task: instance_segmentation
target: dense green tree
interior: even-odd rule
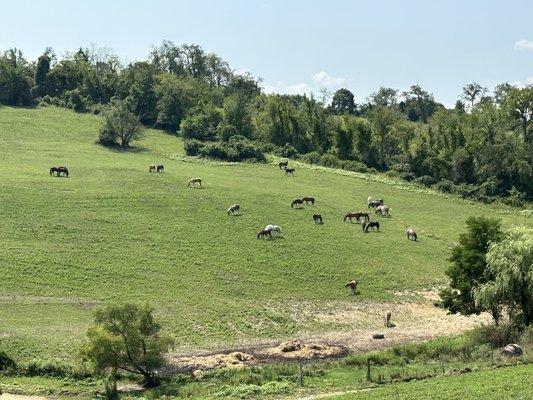
[[[139,137],[142,132],[142,126],[139,120],[139,118],[130,111],[126,102],[115,100],[108,105],[103,113],[104,118],[104,122],[100,130],[98,142],[102,144],[107,145],[117,144],[124,148],[126,148],[130,146],[131,141]]]
[[[476,304],[474,297],[474,291],[485,283],[493,281],[495,275],[487,267],[486,255],[491,244],[499,242],[503,238],[499,220],[482,217],[471,217],[466,221],[467,227],[467,232],[460,235],[459,244],[454,247],[450,259],[452,265],[447,269],[446,274],[450,279],[449,286],[440,292],[443,306],[453,313],[460,313],[464,315],[478,314],[484,311],[489,311],[497,324],[500,318],[500,307],[493,305],[486,307],[480,304]]]
[[[333,96],[331,103],[330,108],[333,113],[338,115],[347,114],[355,114],[356,108],[354,100],[354,96],[352,92],[343,88],[336,91]]]
[[[391,88],[381,87],[370,96],[370,102],[373,106],[390,107],[395,106],[397,103],[398,90]]]
[[[28,105],[32,103],[31,89],[33,72],[28,64],[21,51],[17,49],[9,49],[0,56],[0,104],[15,105]]]
[[[487,254],[487,270],[494,278],[490,281],[482,284],[474,289],[474,296],[478,308],[491,308],[504,307],[508,311],[511,322],[528,326],[533,322],[533,230],[523,227],[517,227],[507,231],[500,243],[494,243],[490,248]]]
[[[158,384],[156,369],[163,366],[165,362],[164,355],[171,348],[173,341],[171,337],[161,332],[161,327],[154,317],[152,308],[147,305],[140,306],[133,304],[126,304],[122,305],[110,305],[95,311],[95,324],[87,330],[87,341],[84,347],[83,352],[92,362],[97,371],[106,372],[112,375],[111,381],[114,382],[117,369],[130,373],[142,376],[145,386],[154,386]]]
[[[424,90],[419,85],[412,85],[408,91],[403,92],[404,99],[400,104],[400,110],[406,115],[409,120],[427,122],[428,118],[436,111],[438,107],[444,107],[436,102],[432,94]]]
[[[470,109],[473,109],[476,101],[480,98],[486,93],[487,89],[475,82],[467,84],[463,87],[462,92],[462,98],[469,103]]]

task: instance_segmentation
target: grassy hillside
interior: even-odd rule
[[[395,291],[428,288],[443,282],[450,247],[464,228],[464,220],[471,215],[501,216],[505,225],[532,224],[532,220],[511,209],[485,206],[375,180],[298,167],[294,178],[286,177],[275,165],[219,164],[183,158],[181,140],[160,131],[149,130],[134,150],[123,152],[104,148],[94,144],[101,118],[53,108],[17,109],[4,107],[0,109],[0,303],[0,346],[17,350],[20,357],[47,356],[71,356],[91,319],[91,307],[103,301],[148,301],[155,305],[165,325],[177,338],[180,346],[203,346],[333,329],[336,324],[313,319],[313,310],[325,310],[332,300],[339,306],[355,302],[393,300]],[[363,234],[359,225],[341,222],[345,212],[365,209],[367,196],[384,197],[393,217],[384,220],[380,233]],[[256,240],[256,233],[268,223],[281,224],[285,233],[283,240]],[[294,196],[316,196],[316,205],[291,210],[290,203]],[[60,164],[68,165],[72,177],[67,179],[48,176],[49,167]],[[343,287],[347,279],[361,279],[360,295],[352,298]],[[420,242],[408,242],[403,232],[408,224],[418,230]],[[194,175],[203,178],[204,189],[186,188],[186,181]],[[226,208],[237,201],[244,211],[241,216],[227,217]],[[148,174],[148,164],[165,163],[165,174]],[[312,213],[321,212],[326,224],[313,225]]]

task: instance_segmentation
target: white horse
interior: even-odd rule
[[[381,216],[386,217],[384,216],[389,216],[389,207],[386,205],[381,205],[377,207],[376,206],[375,213],[377,214],[381,214]]]
[[[282,234],[282,230],[280,226],[276,225],[267,225],[264,230],[266,231],[270,231],[271,233]]]

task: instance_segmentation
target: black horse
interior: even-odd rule
[[[303,197],[302,199],[307,205],[312,204],[313,206],[315,202],[315,198],[313,197]]]
[[[156,172],[164,172],[164,165],[157,165],[156,170]]]
[[[313,219],[315,223],[318,223],[323,224],[323,220],[321,214],[313,214]]]
[[[51,176],[58,176],[58,177],[62,175],[68,178],[69,176],[69,172],[66,166],[53,166],[55,167],[51,167],[49,172]]]
[[[279,169],[287,168],[288,164],[288,160],[284,160],[286,161],[281,161],[278,163]]]
[[[264,229],[260,231],[257,236],[257,239],[264,237],[266,237],[268,235],[271,239],[272,237],[271,230],[269,229]]]
[[[286,175],[290,175],[292,176],[294,174],[295,170],[294,168],[285,168],[285,173]]]
[[[378,221],[371,221],[369,222],[364,222],[362,226],[365,233],[367,233],[369,229],[372,229],[372,231],[375,227],[379,232],[379,229],[380,225]]]

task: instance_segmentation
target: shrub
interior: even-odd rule
[[[410,182],[415,180],[416,179],[416,175],[412,172],[403,172],[401,173],[400,174],[400,178],[406,181]]]
[[[301,161],[302,161],[309,164],[319,164],[320,162],[321,157],[320,154],[314,151],[305,154],[301,157]]]
[[[424,175],[422,176],[414,179],[415,184],[416,183],[427,187],[432,185],[436,183],[436,179],[433,177],[428,175]]]
[[[442,179],[444,180],[442,180],[435,184],[435,188],[440,191],[446,193],[451,193],[454,191],[454,187],[455,187],[454,183],[450,180]]]
[[[277,154],[278,155],[285,158],[290,158],[295,159],[299,157],[299,154],[297,150],[291,145],[288,143],[278,149]]]
[[[85,105],[84,100],[80,93],[78,89],[75,89],[70,91],[65,92],[64,96],[65,95],[67,107],[72,109],[77,112],[81,112],[85,111]]]
[[[385,173],[385,175],[388,177],[393,178],[397,178],[401,175],[400,174],[398,171],[394,170],[390,170]]]
[[[342,167],[342,163],[335,155],[329,154],[325,154],[321,156],[320,161],[320,165],[327,167],[334,168],[340,168]]]
[[[363,163],[362,162],[354,161],[344,161],[342,167],[344,169],[349,171],[365,173],[369,171],[368,167]]]
[[[225,398],[230,397],[235,397],[241,399],[262,395],[287,394],[293,390],[293,386],[290,382],[268,382],[262,385],[249,384],[245,384],[234,386],[223,386],[220,391],[215,394],[216,397],[221,397]]]
[[[185,153],[189,156],[195,156],[199,155],[200,151],[204,145],[204,143],[198,140],[194,139],[189,139],[184,141],[184,147]]]
[[[474,196],[477,192],[479,189],[478,187],[472,184],[463,183],[461,184],[456,186],[455,189],[456,193],[460,196],[464,198],[469,198],[474,197]]]
[[[15,371],[17,366],[16,365],[15,361],[4,352],[0,350],[0,372],[13,372]]]
[[[488,325],[472,330],[467,336],[472,342],[478,345],[486,344],[494,348],[504,347],[506,345],[510,343],[516,343],[519,338],[519,331],[510,325]]]

